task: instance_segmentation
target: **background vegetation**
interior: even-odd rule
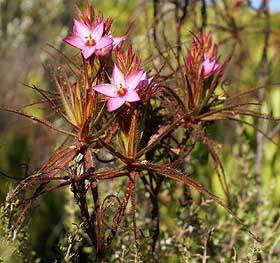
[[[220,154],[227,178],[234,212],[264,240],[261,244],[257,242],[223,210],[195,193],[191,193],[194,199],[190,200],[188,190],[173,182],[167,182],[160,194],[161,227],[160,231],[159,262],[279,262],[280,254],[280,216],[279,212],[280,196],[280,123],[248,118],[244,121],[252,121],[279,145],[274,144],[261,135],[253,128],[245,125],[223,122],[212,127],[211,136],[221,147]],[[180,1],[92,1],[95,8],[114,18],[113,30],[116,36],[130,29],[129,38],[143,58],[149,59],[149,54],[157,51],[147,43],[153,40],[153,27],[157,24],[159,34],[158,39],[160,48],[164,50],[164,37],[167,37],[171,46],[177,43],[176,35],[178,23],[176,19],[176,11],[182,19],[181,34],[185,49],[191,45],[192,32],[196,33],[202,28],[212,32],[216,42],[220,44],[220,56],[224,59],[231,47],[233,38],[238,39],[238,44],[231,62],[228,68],[224,88],[230,91],[241,90],[257,87],[263,87],[262,91],[256,91],[255,95],[263,104],[259,112],[280,116],[279,39],[280,15],[272,10],[267,14],[261,7],[256,9],[250,7],[249,1],[211,1],[207,4],[200,0]],[[1,11],[0,74],[0,104],[22,108],[25,112],[46,118],[44,110],[31,104],[38,99],[35,93],[23,84],[33,84],[41,88],[50,89],[54,86],[43,66],[49,62],[54,53],[47,43],[70,54],[73,50],[65,46],[62,41],[71,29],[75,1],[65,0],[0,0]],[[3,218],[0,224],[0,259],[5,262],[91,262],[91,250],[84,235],[78,226],[79,218],[70,190],[66,189],[44,196],[31,211],[24,229],[14,238],[8,230],[8,222]],[[14,115],[0,112],[0,199],[3,203],[7,193],[18,181],[5,176],[21,178],[39,168],[62,142],[63,138]],[[149,197],[141,194],[143,187],[139,181],[137,198],[142,208],[137,214],[138,227],[145,230],[139,244],[140,250],[131,244],[129,221],[125,222],[123,230],[111,253],[110,262],[151,262],[149,230],[150,219],[146,218],[145,203],[149,202]],[[224,198],[213,164],[205,146],[198,145],[188,163],[188,169],[194,178],[218,196]],[[115,194],[116,185],[103,183],[102,187],[105,191]],[[162,16],[154,18],[157,7]],[[78,0],[77,4],[82,6],[84,2]],[[184,5],[188,8],[184,14]]]

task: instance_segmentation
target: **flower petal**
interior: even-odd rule
[[[219,65],[220,64],[216,63],[216,60],[215,59],[211,60],[208,58],[204,60],[202,64],[204,75],[204,76],[208,76],[213,73],[218,69]]]
[[[83,50],[82,48],[82,53],[85,59],[88,59],[95,51],[95,46],[84,46]]]
[[[120,84],[125,87],[126,85],[123,74],[116,65],[115,63],[112,75],[112,78],[111,83],[114,85]]]
[[[80,49],[83,49],[85,46],[84,42],[82,40],[79,36],[73,35],[69,36],[68,36],[64,38],[64,41],[68,44],[74,47],[76,47]]]
[[[118,97],[117,90],[114,85],[108,84],[99,84],[101,85],[97,85],[93,87],[94,90],[100,93],[110,97]]]
[[[107,37],[103,37],[100,39],[101,40],[97,42],[95,46],[97,50],[98,49],[106,48],[110,49],[109,48],[111,49],[112,48],[113,40],[111,38]]]
[[[125,102],[123,98],[110,98],[107,102],[107,109],[110,113],[111,112],[117,109],[122,106]]]
[[[133,89],[134,90],[128,90],[126,94],[122,97],[125,101],[129,102],[133,102],[141,100],[140,99],[140,98],[137,92]]]
[[[91,28],[91,35],[93,39],[97,42],[99,42],[103,34],[104,28],[104,22],[102,21],[96,25],[95,24],[95,28],[94,26],[92,30]]]
[[[90,34],[90,28],[88,27],[83,23],[75,19],[74,18],[74,23],[73,30],[74,34],[75,34],[81,37],[82,38],[88,37]]]
[[[142,75],[140,80],[148,80],[147,77],[147,75],[145,71]]]
[[[112,48],[113,47],[109,46],[107,47],[106,47],[96,50],[95,53],[97,56],[105,56],[111,52]]]
[[[139,83],[141,79],[142,80],[145,80],[143,79],[142,78],[142,77],[144,73],[141,69],[140,71],[137,71],[128,75],[125,80],[126,84],[130,90],[135,89]]]
[[[113,43],[113,47],[114,49],[123,42],[126,38],[127,37],[124,36],[120,37],[112,37]]]

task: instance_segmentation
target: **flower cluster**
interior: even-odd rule
[[[97,56],[104,56],[108,54],[125,40],[125,36],[119,37],[113,37],[113,36],[110,30],[111,24],[111,19],[104,20],[101,16],[95,18],[90,11],[88,16],[83,16],[80,11],[81,16],[81,20],[74,19],[73,27],[73,31],[71,35],[66,37],[64,41],[72,46],[80,49],[85,59],[89,59],[94,53]],[[88,7],[88,10],[93,10],[92,9]]]
[[[93,55],[98,56],[103,56],[107,55],[117,48],[125,39],[125,37],[113,37],[112,33],[110,29],[112,23],[111,19],[104,19],[102,16],[94,17],[94,12],[91,6],[88,6],[86,14],[83,14],[79,9],[78,12],[79,20],[74,19],[73,31],[71,35],[66,37],[64,41],[68,44],[80,49],[82,54],[85,59],[90,59]],[[137,58],[136,60],[132,59],[131,63],[125,63],[130,67],[129,72],[122,72],[115,63],[113,67],[113,71],[110,84],[106,83],[100,84],[93,86],[93,90],[109,97],[107,104],[107,108],[109,112],[115,111],[127,102],[135,102],[140,100],[138,93],[140,86],[143,88],[148,86],[152,80],[147,78],[146,74],[143,70],[139,69],[140,65],[140,60]],[[125,68],[123,71],[127,71]]]
[[[218,63],[218,46],[213,43],[211,35],[207,34],[200,33],[193,37],[191,48],[185,58],[185,63],[186,79],[182,82],[186,82],[182,86],[188,87],[187,102],[183,103],[188,106],[187,107],[188,110],[195,111],[201,111],[205,106],[206,101],[212,96],[215,89],[209,89],[213,80],[214,75],[219,78],[222,76],[222,72],[223,66]],[[216,82],[216,86],[219,84]]]
[[[219,69],[220,65],[217,61],[217,45],[212,43],[212,39],[210,34],[206,35],[207,34],[200,34],[194,37],[190,53],[186,58],[186,62],[188,69],[189,73],[197,78],[202,76],[203,78],[207,78],[211,76]]]

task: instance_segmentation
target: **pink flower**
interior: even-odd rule
[[[147,87],[151,88],[152,90],[152,94],[154,94],[158,88],[158,84],[155,80],[154,77],[152,77],[148,78],[146,74],[146,72],[144,72],[141,78],[136,90],[139,92],[141,92],[141,90],[144,90],[145,93]]]
[[[119,37],[113,37],[111,32],[109,32],[108,37],[110,37],[113,41],[113,49],[114,49],[122,43],[126,38],[125,36]]]
[[[124,75],[118,68],[115,64],[112,75],[111,84],[104,84],[96,85],[93,89],[98,92],[105,95],[111,97],[107,102],[107,108],[109,112],[111,112],[119,108],[126,102],[135,102],[141,100],[136,90],[139,83],[146,77],[145,73],[141,70],[129,74],[125,77]]]
[[[202,63],[203,73],[204,77],[208,77],[214,73],[220,66],[220,64],[218,64],[215,58],[213,58],[211,59],[206,56],[205,55],[204,61]]]
[[[111,52],[112,48],[113,50],[117,47],[125,40],[125,37],[124,36],[120,37],[113,37],[111,33],[112,32],[109,32],[108,37],[111,38],[112,42],[112,45],[106,47],[96,51],[96,55],[100,56],[104,56]]]
[[[103,20],[92,26],[87,25],[75,19],[74,18],[73,34],[65,38],[64,41],[69,44],[80,49],[85,59],[88,59],[92,54],[101,55],[106,55],[112,49],[114,40],[109,36],[103,36],[104,30],[104,24]]]

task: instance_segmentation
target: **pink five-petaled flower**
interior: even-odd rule
[[[204,77],[209,77],[211,75],[219,68],[220,64],[218,64],[215,58],[211,58],[211,59],[206,56],[205,55],[204,60],[202,63],[203,73]]]
[[[112,37],[108,36],[103,36],[104,30],[104,22],[102,21],[93,26],[89,26],[75,19],[74,18],[73,34],[65,38],[64,41],[69,44],[80,49],[85,59],[87,59],[94,53],[98,55],[106,55],[106,53],[112,49],[113,45],[113,41]],[[102,52],[102,50],[106,50],[107,52]]]
[[[104,84],[96,85],[93,89],[98,92],[110,97],[110,98],[107,102],[107,108],[109,112],[111,112],[117,109],[122,106],[126,102],[135,102],[141,100],[136,90],[138,84],[146,77],[145,73],[141,70],[131,73],[126,76],[120,71],[116,65],[114,65],[113,73],[111,80],[111,84]]]

